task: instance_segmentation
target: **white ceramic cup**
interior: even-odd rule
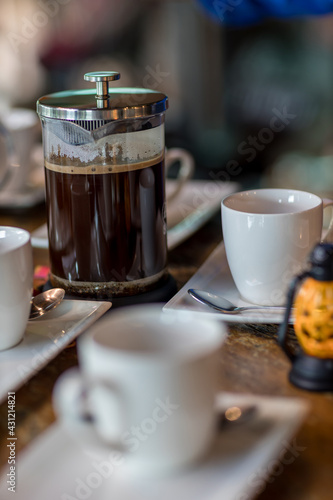
[[[94,325],[78,342],[78,350],[80,369],[67,371],[57,382],[54,392],[54,403],[57,413],[69,427],[71,435],[88,448],[98,448],[103,442],[108,450],[121,450],[124,464],[128,472],[144,476],[166,473],[195,461],[206,453],[215,433],[215,421],[214,400],[218,387],[219,350],[225,338],[225,326],[221,323],[185,311],[164,312],[159,305],[140,305],[115,310]],[[82,418],[88,414],[93,419],[91,424]]]
[[[4,226],[0,226],[0,333],[0,351],[13,347],[21,341],[24,335],[30,311],[33,285],[33,263],[32,250],[29,233],[22,229]]]
[[[0,119],[7,132],[7,160],[2,159],[2,163],[6,160],[8,173],[5,189],[14,193],[23,192],[27,187],[32,169],[32,153],[33,149],[36,144],[40,131],[40,122],[37,113],[32,110],[24,108],[14,108],[8,110],[1,115]]]
[[[234,282],[241,296],[247,301],[261,305],[284,305],[286,300],[286,293],[292,277],[300,272],[304,267],[308,256],[314,245],[321,240],[323,225],[323,210],[326,206],[333,205],[333,200],[323,200],[317,195],[301,191],[284,189],[259,189],[236,193],[226,197],[222,202],[222,227],[227,259]],[[332,220],[328,231],[331,232]]]

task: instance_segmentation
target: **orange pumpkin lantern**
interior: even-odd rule
[[[303,284],[296,297],[294,306],[295,308],[295,318],[294,327],[297,338],[305,353],[322,358],[333,358],[333,282],[318,281],[313,278],[309,277]]]
[[[289,377],[290,381],[300,387],[311,390],[333,390],[333,245],[321,243],[315,246],[310,256],[310,266],[308,270],[294,279],[289,290],[285,316],[280,328],[278,337],[279,343],[291,360],[293,364]],[[297,353],[291,351],[287,343],[287,329],[291,310],[294,301],[294,325],[295,333],[299,343],[299,349]]]

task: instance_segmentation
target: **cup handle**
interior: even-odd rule
[[[184,186],[187,181],[193,176],[195,170],[195,166],[193,156],[189,152],[184,149],[180,148],[173,148],[166,151],[165,156],[165,160],[166,176],[169,169],[176,161],[180,161],[180,166],[176,180],[175,188],[171,192],[167,194],[167,201],[169,202],[175,198],[180,192]]]
[[[126,451],[125,447],[121,442],[121,437],[123,430],[122,419],[120,415],[121,405],[119,401],[119,391],[102,381],[98,381],[98,383],[89,387],[78,368],[71,368],[59,377],[55,385],[53,393],[53,406],[56,413],[74,440],[78,443],[81,448],[83,446],[92,452],[96,451],[104,453],[109,453],[111,449],[122,453]],[[89,392],[96,388],[103,391],[103,401],[108,407],[106,412],[110,426],[108,434],[102,438],[95,428],[95,417],[89,399]],[[109,406],[105,401],[109,401]]]
[[[17,159],[15,153],[13,144],[9,134],[6,128],[0,120],[0,135],[1,139],[4,143],[6,151],[6,160],[2,163],[0,171],[0,189],[6,187],[12,175],[13,171],[13,164],[17,163]]]
[[[333,231],[333,212],[331,218],[327,231],[326,229],[326,231],[321,241],[324,242],[329,242],[330,238],[332,241]],[[326,207],[333,206],[333,200],[325,198],[321,201],[323,201],[323,209],[324,211]]]

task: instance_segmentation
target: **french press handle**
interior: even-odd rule
[[[103,71],[99,72],[92,72],[84,74],[84,78],[86,81],[95,82],[96,84],[96,92],[97,106],[102,108],[107,107],[108,103],[107,102],[110,96],[109,93],[109,82],[114,81],[120,79],[120,73],[112,71],[108,72],[109,71]]]

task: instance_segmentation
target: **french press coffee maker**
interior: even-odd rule
[[[83,297],[102,298],[127,297],[148,292],[162,286],[170,277],[167,270],[167,240],[164,163],[164,120],[168,102],[167,96],[157,91],[141,88],[109,88],[110,82],[121,78],[118,72],[96,72],[84,74],[84,80],[96,83],[96,89],[57,92],[40,98],[37,103],[37,109],[42,125],[45,166],[46,197],[49,249],[51,268],[50,279],[52,286],[64,288],[67,293]]]

